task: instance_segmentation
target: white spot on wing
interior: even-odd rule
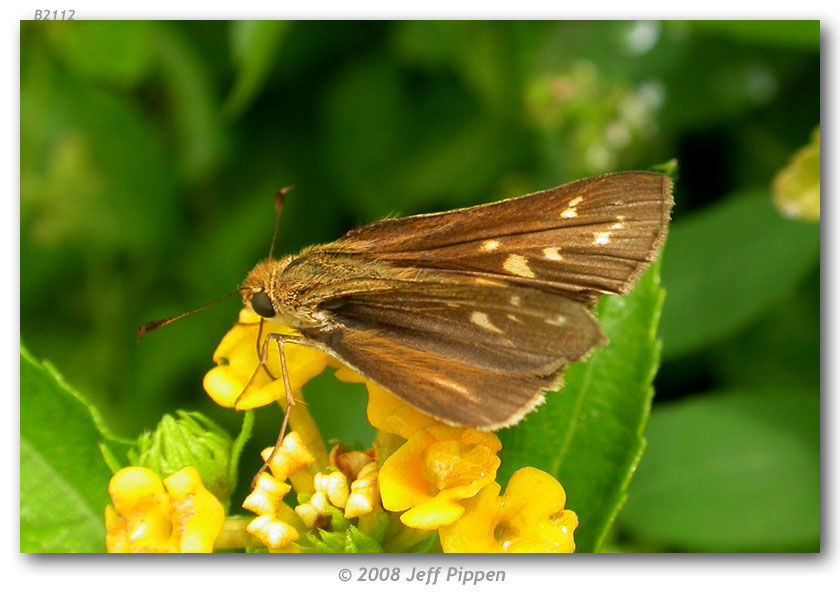
[[[545,319],[545,323],[550,325],[561,326],[566,323],[566,318],[560,315],[556,315],[548,319]]]
[[[516,254],[510,254],[503,264],[504,270],[519,276],[531,278],[535,278],[535,275],[528,265],[527,258]]]
[[[513,321],[521,324],[522,322],[517,316],[512,314],[508,314],[507,317],[509,319]]]
[[[610,239],[611,231],[604,232],[595,234],[595,238],[594,243],[596,245],[606,245],[610,243]]]
[[[438,384],[458,392],[465,396],[470,397],[469,390],[463,386],[455,382],[443,377],[438,376],[434,378]]]
[[[502,333],[502,330],[498,328],[490,322],[488,315],[482,312],[474,311],[470,317],[471,322],[489,331],[496,333]]]
[[[510,303],[514,306],[519,307],[521,304],[521,297],[517,295],[514,295],[510,297]]]
[[[502,281],[484,278],[481,277],[477,277],[472,280],[476,283],[481,285],[485,285],[497,287],[507,287],[507,284]]]
[[[497,240],[485,240],[481,246],[481,250],[487,252],[495,250],[500,246],[500,242]]]
[[[583,200],[583,196],[579,196],[569,201],[569,206],[573,208],[580,204]]]
[[[566,209],[560,213],[561,218],[572,218],[577,217],[577,212],[575,208],[571,207]]]
[[[563,257],[559,253],[560,248],[554,247],[548,247],[543,249],[544,256],[547,260],[556,261],[562,261]]]

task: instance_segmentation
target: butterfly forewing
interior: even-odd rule
[[[383,221],[351,231],[331,246],[397,265],[435,269],[492,277],[500,280],[548,290],[591,304],[603,293],[625,293],[657,253],[665,234],[672,204],[670,179],[661,173],[631,172],[603,176],[564,185],[557,188],[491,204],[441,213]]]

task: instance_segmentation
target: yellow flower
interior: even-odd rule
[[[379,470],[375,462],[370,462],[363,467],[359,472],[357,478],[351,483],[349,496],[345,505],[344,517],[349,519],[367,515],[373,512],[377,507],[377,493],[378,489],[377,482]]]
[[[205,489],[201,482],[198,472],[194,467],[186,467],[162,480],[152,471],[142,467],[127,467],[117,472],[108,484],[113,506],[107,506],[105,511],[106,531],[106,545],[108,552],[140,553],[145,552],[211,552],[215,541],[221,531],[225,521],[225,511],[218,499]]]
[[[242,507],[259,515],[273,515],[277,513],[282,498],[292,489],[290,485],[266,473],[262,473],[257,479],[256,484],[251,493],[247,496],[243,502]]]
[[[497,454],[502,445],[494,434],[467,428],[457,428],[444,425],[435,425],[416,432],[383,463],[379,476],[379,486],[383,506],[390,511],[407,511],[399,517],[405,525],[418,529],[431,530],[453,523],[464,513],[463,500],[474,496],[484,487],[493,482],[500,462]]]
[[[464,502],[467,511],[457,522],[439,529],[440,540],[443,551],[453,553],[519,552],[524,553],[573,552],[575,547],[573,533],[579,523],[576,514],[569,510],[564,510],[566,497],[561,484],[548,474],[532,467],[526,467],[515,472],[509,482],[503,497],[499,497],[500,487],[497,483],[487,486],[474,498]]]
[[[331,449],[329,457],[331,464],[344,474],[346,481],[350,482],[349,495],[346,501],[343,505],[345,518],[349,519],[369,515],[375,510],[382,511],[378,501],[378,487],[377,483],[379,470],[376,460],[375,452],[371,449],[364,451],[351,451],[340,445],[336,445]]]
[[[265,544],[272,551],[280,550],[288,546],[299,538],[298,532],[290,525],[270,515],[260,515],[249,523],[246,530]]]
[[[314,463],[315,459],[306,446],[299,432],[293,431],[284,437],[281,445],[274,454],[268,466],[273,476],[279,480],[284,481],[293,475]],[[268,461],[274,447],[267,447],[261,453],[262,460]]]
[[[213,356],[213,360],[218,366],[210,370],[204,377],[204,388],[213,400],[223,407],[244,410],[260,407],[286,398],[277,344],[269,342],[267,366],[274,379],[262,368],[256,373],[265,336],[270,333],[296,334],[294,330],[269,321],[264,321],[260,349],[256,349],[260,317],[250,310],[242,309],[239,316],[239,321],[224,337]],[[292,392],[296,392],[308,381],[324,370],[328,358],[319,351],[299,344],[289,343],[284,348],[290,384]],[[242,392],[253,375],[254,380],[241,399]]]
[[[299,524],[295,518],[295,523],[290,524],[279,517],[283,516],[287,518],[294,513],[282,502],[282,498],[291,490],[291,486],[267,473],[262,473],[257,479],[254,490],[248,495],[243,503],[243,508],[256,513],[257,517],[247,525],[246,530],[266,545],[272,552],[284,549],[299,539],[300,535],[294,525]]]

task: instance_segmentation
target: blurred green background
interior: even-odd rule
[[[819,160],[792,159],[820,124],[820,30],[818,22],[77,22],[21,22],[21,338],[36,358],[48,360],[98,406],[115,432],[133,437],[176,408],[201,410],[235,433],[240,417],[211,403],[200,386],[214,348],[237,316],[235,299],[135,341],[138,324],[186,311],[232,290],[267,251],[273,228],[272,197],[278,188],[292,184],[278,237],[280,254],[334,239],[351,227],[388,215],[417,213],[492,201],[609,171],[647,168],[675,157],[680,162],[673,226],[663,259],[663,282],[668,294],[662,319],[663,361],[648,430],[648,445],[607,549],[617,551],[814,551],[820,542],[820,244],[818,220],[785,217],[774,202],[773,179],[786,168],[794,190],[819,184]],[[327,372],[304,391],[326,437],[369,442],[362,387],[336,383]],[[258,436],[246,454],[273,441],[281,413],[268,407],[257,415]],[[796,193],[786,209],[796,213]]]

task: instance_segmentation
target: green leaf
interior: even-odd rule
[[[204,179],[222,163],[227,151],[228,139],[220,119],[221,109],[211,82],[210,66],[204,62],[187,39],[178,29],[167,24],[157,23],[156,44],[163,79],[172,113],[172,124],[177,144],[179,164],[182,176],[193,183]]]
[[[603,328],[610,340],[608,345],[599,349],[585,362],[571,365],[567,371],[565,388],[558,393],[550,394],[545,405],[516,427],[500,432],[503,445],[501,470],[505,480],[516,468],[534,466],[547,472],[559,480],[567,494],[567,507],[579,515],[580,525],[575,535],[577,549],[581,552],[596,552],[625,499],[625,490],[644,447],[643,430],[646,423],[653,391],[652,381],[659,363],[660,346],[655,334],[665,294],[659,285],[659,263],[654,264],[628,295],[605,298],[600,305],[599,316]]]
[[[376,541],[373,537],[367,535],[351,524],[345,532],[345,546],[344,551],[354,553],[382,553],[383,549],[380,543]]]
[[[747,42],[768,44],[796,48],[819,50],[820,44],[820,20],[814,20],[708,20],[706,21],[691,21],[690,25],[698,31],[705,31],[716,33]]]
[[[725,387],[760,389],[788,389],[797,388],[818,393],[820,388],[820,335],[819,280],[808,283],[813,289],[799,290],[769,311],[759,322],[741,332],[734,338],[709,350],[705,355],[710,359],[709,366],[714,369],[714,378]],[[819,273],[815,272],[814,276],[818,279]]]
[[[630,498],[620,517],[621,527],[641,540],[659,544],[666,549],[718,552],[818,550],[820,530],[820,477],[819,392],[751,390],[721,392],[654,409],[648,429],[649,447],[630,488]]]
[[[101,437],[96,423],[101,419],[95,409],[65,383],[49,364],[37,363],[22,347],[20,379],[20,473],[20,522],[21,552],[102,552],[105,548],[104,508],[109,502],[107,489],[111,474],[100,453],[99,444]]]
[[[236,79],[223,109],[228,115],[237,116],[242,112],[258,93],[273,64],[277,49],[282,42],[291,23],[285,21],[236,21],[231,24],[231,48],[233,59],[237,69]]]
[[[154,46],[153,23],[146,21],[59,21],[40,24],[47,38],[63,63],[73,72],[82,77],[123,87],[137,86],[149,72],[154,63]]]
[[[663,312],[661,329],[666,359],[678,357],[720,341],[749,325],[775,304],[786,298],[814,267],[819,258],[820,240],[818,225],[791,221],[780,216],[774,208],[767,190],[743,191],[703,212],[675,224],[669,233],[668,252],[662,267],[663,282],[669,292],[669,301]]]

